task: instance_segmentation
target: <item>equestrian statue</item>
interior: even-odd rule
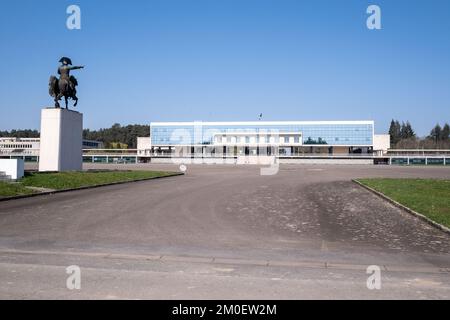
[[[69,71],[84,68],[84,66],[72,66],[72,62],[70,58],[66,57],[62,57],[59,61],[61,64],[58,68],[59,80],[56,76],[51,76],[49,82],[49,94],[54,98],[55,104],[55,108],[60,108],[59,100],[64,96],[66,109],[68,109],[68,98],[75,100],[74,107],[78,104],[78,99],[76,95],[76,87],[78,84],[77,80],[72,74],[71,76]]]

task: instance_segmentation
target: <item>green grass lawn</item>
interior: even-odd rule
[[[36,192],[23,186],[17,183],[12,183],[0,181],[0,197],[5,197],[21,195],[30,194]]]
[[[41,187],[58,190],[105,184],[109,183],[129,181],[174,175],[175,173],[171,172],[151,171],[87,171],[83,172],[70,172],[48,173],[32,173],[27,175],[19,181],[23,186]]]
[[[411,209],[422,214],[435,221],[450,228],[450,180],[426,179],[377,179],[358,179],[358,181],[380,192]]]
[[[178,173],[174,172],[152,171],[86,171],[82,172],[70,172],[48,173],[28,173],[16,183],[1,182],[0,187],[0,197],[5,197],[32,193],[37,192],[25,187],[37,187],[58,190],[60,190],[99,185],[118,182],[134,181],[136,180],[177,175]]]

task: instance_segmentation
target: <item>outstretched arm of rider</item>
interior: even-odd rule
[[[85,67],[83,66],[71,66],[70,68],[71,70],[82,69]]]

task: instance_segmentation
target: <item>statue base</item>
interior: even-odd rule
[[[49,107],[41,110],[40,154],[39,159],[39,171],[77,171],[82,170],[82,134],[83,126],[82,121],[83,115],[78,112],[66,109]]]

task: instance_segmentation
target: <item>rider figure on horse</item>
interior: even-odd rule
[[[60,80],[53,76],[50,79],[50,84],[49,89],[50,95],[55,98],[55,107],[59,108],[60,106],[58,101],[65,96],[66,108],[68,107],[68,98],[75,100],[74,106],[77,106],[78,99],[76,96],[76,87],[78,83],[75,77],[70,75],[70,71],[84,68],[84,66],[72,66],[71,58],[63,57],[59,61],[61,64],[58,69],[58,73],[60,76]]]

